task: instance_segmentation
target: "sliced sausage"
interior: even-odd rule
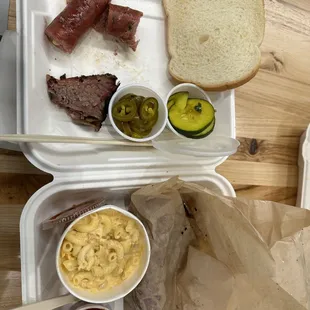
[[[73,51],[79,40],[93,24],[97,22],[102,13],[106,8],[110,0],[70,0],[65,8],[51,23],[45,30],[45,34],[50,41],[61,50],[67,53],[71,53]]]

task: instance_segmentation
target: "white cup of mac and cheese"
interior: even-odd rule
[[[57,248],[56,259],[56,267],[60,280],[70,293],[82,300],[92,303],[107,303],[122,298],[134,289],[142,279],[148,267],[151,252],[149,239],[146,231],[143,225],[139,219],[129,212],[116,206],[108,205],[91,211],[83,215],[70,224],[62,235]]]

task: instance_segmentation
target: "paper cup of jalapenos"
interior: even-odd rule
[[[215,117],[216,111],[213,106],[210,99],[204,90],[193,84],[188,83],[184,83],[178,85],[171,90],[166,99],[166,103],[168,111],[168,125],[171,131],[180,137],[184,137],[194,139],[200,139],[205,138],[212,133],[215,127],[216,119]]]
[[[161,97],[156,92],[150,88],[139,84],[132,84],[121,87],[112,97],[109,106],[109,118],[113,127],[120,135],[129,140],[137,142],[145,142],[155,139],[165,128],[167,122],[168,114],[167,108]]]

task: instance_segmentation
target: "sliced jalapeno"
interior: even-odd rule
[[[147,130],[152,129],[155,125],[158,119],[158,115],[156,115],[155,118],[154,118],[149,121],[143,121],[144,123],[144,128]]]
[[[133,101],[136,103],[138,110],[140,105],[145,99],[145,97],[136,95],[131,93],[130,93],[126,95],[122,97],[121,97],[119,101],[128,100]]]
[[[132,100],[125,99],[121,100],[114,105],[112,109],[112,116],[117,120],[124,122],[128,122],[132,120],[136,116],[137,112],[137,106],[135,102]]]
[[[140,106],[143,102],[145,99],[145,97],[141,96],[136,96],[134,99],[136,103],[137,107],[138,111],[140,107]]]
[[[147,130],[144,125],[144,121],[140,120],[142,119],[136,118],[129,122],[130,127],[133,131],[137,132],[142,131],[140,132]]]
[[[151,130],[147,130],[149,131],[137,132],[133,131],[132,136],[133,137],[138,137],[142,138],[145,137],[150,134]]]
[[[157,117],[158,111],[158,103],[157,99],[151,97],[144,100],[142,104],[140,105],[139,110],[139,114],[141,119],[145,121],[149,121]]]
[[[154,98],[147,98],[130,93],[121,98],[112,108],[112,115],[116,125],[120,130],[128,136],[133,137],[139,139],[143,138],[150,134],[152,130],[158,119],[158,101]]]
[[[118,129],[122,131],[123,131],[123,123],[120,121],[116,119],[115,118],[114,122]]]
[[[136,133],[140,135],[144,136],[148,135],[151,131],[153,126],[151,126],[146,122],[140,119],[135,119],[129,123],[131,130]]]
[[[132,137],[137,139],[141,139],[145,137],[145,136],[138,134],[134,132],[133,131]]]
[[[132,131],[130,127],[128,122],[123,122],[125,123],[122,123],[123,130],[122,131],[128,136],[132,136]]]

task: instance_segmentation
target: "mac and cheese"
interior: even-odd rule
[[[144,246],[143,236],[137,224],[134,220],[115,210],[108,209],[91,214],[77,222],[66,235],[61,247],[60,257],[59,257],[62,269],[74,286],[87,290],[96,291],[108,289],[117,285],[132,275],[139,266]]]

